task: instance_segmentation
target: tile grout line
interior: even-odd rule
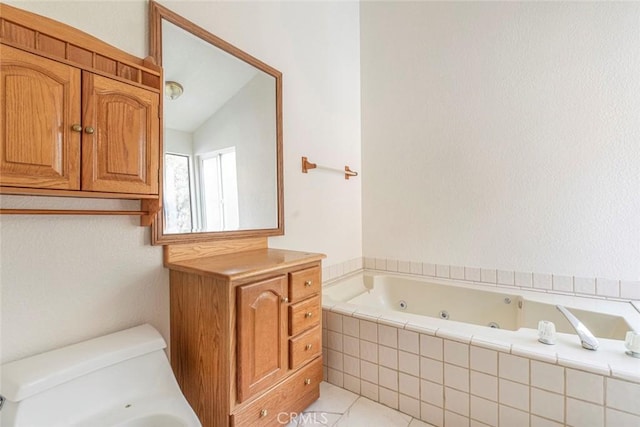
[[[341,416],[334,424],[334,425],[338,423],[346,414],[348,414],[351,409],[355,404],[356,402],[362,398],[364,397],[360,395],[358,395],[358,397],[353,401]]]

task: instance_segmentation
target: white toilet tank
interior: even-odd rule
[[[5,427],[55,427],[59,426],[98,427],[107,426],[130,427],[197,427],[202,426],[180,391],[164,351],[166,344],[160,334],[150,324],[136,327],[6,364],[1,366],[0,396],[5,399],[0,412],[0,426]]]

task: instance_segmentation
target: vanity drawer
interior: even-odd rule
[[[320,354],[322,343],[321,339],[322,335],[320,326],[318,326],[289,340],[289,368],[294,369],[304,364]]]
[[[321,314],[320,305],[320,296],[315,296],[289,306],[289,335],[295,335],[312,327],[319,324]]]
[[[319,385],[322,380],[322,359],[320,357],[271,390],[267,394],[231,415],[231,426],[236,427],[256,427],[286,425],[289,421],[290,414],[295,415],[301,412],[319,397]]]
[[[321,274],[319,266],[289,273],[289,297],[291,302],[296,302],[304,299],[314,294],[320,293],[321,289]]]

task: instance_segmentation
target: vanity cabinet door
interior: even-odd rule
[[[158,181],[159,95],[148,90],[90,73],[83,72],[83,105],[82,190],[123,193],[158,194]]]
[[[283,275],[274,278],[251,284],[237,287],[237,352],[237,375],[238,381],[237,385],[238,401],[241,402],[274,384],[286,375],[288,366],[287,359],[287,277]]]
[[[7,46],[1,45],[0,97],[2,101],[0,119],[1,148],[0,153],[0,184],[4,186],[75,190],[80,189],[80,133],[78,127],[80,123],[80,83],[81,75],[79,69]]]

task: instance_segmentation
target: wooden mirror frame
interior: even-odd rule
[[[155,60],[158,65],[162,66],[162,23],[163,19],[175,25],[241,60],[274,77],[276,86],[276,153],[277,201],[277,228],[185,233],[175,234],[164,234],[163,208],[161,207],[152,226],[152,245],[160,245],[204,242],[208,241],[284,235],[283,169],[282,114],[282,73],[188,20],[154,1],[149,1],[149,26],[150,54]],[[160,202],[163,203],[164,150],[163,143],[163,135],[160,139],[160,169],[159,180]],[[160,97],[163,114],[164,97]],[[163,131],[163,119],[161,118]]]

